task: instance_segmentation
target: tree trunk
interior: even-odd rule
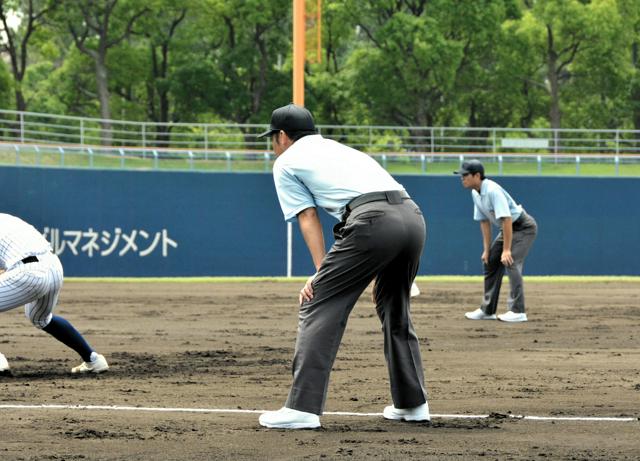
[[[160,118],[159,122],[161,123],[157,128],[157,145],[161,147],[168,147],[170,144],[170,130],[168,125],[169,121],[169,102],[168,91],[164,90],[159,90],[159,112]]]
[[[550,123],[552,129],[559,129],[561,125],[561,115],[559,97],[559,80],[556,68],[557,66],[557,58],[556,53],[552,50],[550,50],[548,55],[547,68],[548,66],[547,77],[549,87],[550,101],[549,117]]]
[[[634,129],[640,131],[640,85],[634,89],[634,90],[631,96],[634,103],[633,107],[632,120],[633,118]]]
[[[16,110],[19,111],[26,111],[27,105],[25,100],[24,95],[21,89],[21,82],[16,82],[15,96],[16,106]]]
[[[97,89],[100,107],[101,125],[101,139],[103,145],[112,145],[113,135],[112,130],[110,106],[110,96],[108,86],[108,71],[106,65],[106,53],[100,53],[95,61],[96,71],[96,79]]]

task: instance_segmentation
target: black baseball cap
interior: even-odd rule
[[[483,178],[485,173],[484,167],[480,161],[475,159],[471,159],[473,160],[464,161],[461,166],[462,167],[458,170],[452,173],[462,175],[480,173]]]
[[[299,132],[309,132],[316,133],[316,130],[312,114],[305,108],[292,103],[285,106],[275,109],[272,113],[270,125],[269,129],[256,137],[260,138],[269,136],[282,130],[288,133]]]

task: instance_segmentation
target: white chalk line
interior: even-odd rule
[[[54,404],[0,404],[0,409],[25,410],[79,410],[112,411],[150,412],[179,413],[208,413],[247,414],[261,414],[267,410],[200,408],[147,407],[108,405],[76,405]],[[638,422],[640,418],[636,417],[600,417],[578,416],[540,416],[505,414],[431,414],[431,419],[510,419],[540,421],[571,421],[594,422]],[[364,413],[336,411],[334,412],[324,412],[324,415],[361,417],[382,417],[382,413]]]

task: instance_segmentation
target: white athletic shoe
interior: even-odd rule
[[[465,313],[465,317],[468,319],[473,320],[496,320],[496,316],[495,314],[491,315],[488,315],[482,311],[483,310],[479,308],[474,311]]]
[[[8,362],[5,356],[1,353],[0,354],[0,374],[8,374],[10,371],[10,367]]]
[[[510,311],[506,312],[497,316],[499,320],[506,322],[524,322],[528,321],[526,313],[517,313]]]
[[[75,374],[97,373],[101,373],[108,370],[109,366],[104,356],[100,354],[94,353],[95,355],[94,360],[88,362],[84,362],[80,365],[72,368],[71,372]]]
[[[304,412],[284,407],[277,411],[269,411],[260,415],[259,420],[260,425],[269,428],[292,429],[311,429],[321,427],[319,416],[312,413]]]
[[[383,415],[385,419],[396,420],[402,420],[411,422],[430,421],[430,416],[428,402],[414,408],[404,409],[399,409],[392,405],[384,408]]]
[[[416,284],[415,282],[414,282],[411,287],[410,293],[410,297],[415,297],[420,295],[420,290]]]

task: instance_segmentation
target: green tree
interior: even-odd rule
[[[8,107],[10,103],[11,97],[12,85],[11,76],[4,62],[0,61],[0,107]]]
[[[610,128],[623,127],[628,119],[628,105],[626,101],[629,95],[628,82],[633,80],[633,69],[631,56],[633,36],[633,25],[632,18],[638,15],[623,10],[624,2],[610,1],[594,1],[590,6],[589,27],[596,38],[591,46],[587,47],[576,58],[570,69],[571,79],[566,86],[562,100],[565,108],[564,125],[583,128]],[[636,9],[640,4],[636,3]]]
[[[208,122],[221,120],[239,123],[265,123],[274,107],[291,101],[290,64],[291,43],[290,38],[291,23],[289,14],[290,0],[276,0],[266,3],[259,0],[206,0],[198,13],[187,17],[176,38],[184,52],[177,53],[174,57],[175,72],[171,81],[171,93],[174,97],[176,110],[184,121]],[[254,136],[256,129],[244,129],[245,145],[249,146],[257,142]]]
[[[17,111],[25,111],[27,107],[23,90],[23,82],[29,62],[28,56],[29,52],[29,43],[33,36],[46,20],[51,13],[59,6],[61,0],[0,0],[0,15],[1,29],[0,52],[8,55],[14,82],[15,106]],[[12,20],[18,23],[12,25]]]
[[[529,46],[536,52],[536,61],[543,71],[532,77],[540,87],[545,88],[549,97],[549,108],[548,113],[549,123],[552,128],[562,128],[561,96],[562,88],[570,83],[576,76],[572,71],[571,65],[583,54],[591,48],[597,47],[600,37],[593,23],[594,10],[602,1],[609,2],[609,0],[596,0],[592,3],[578,0],[525,0],[525,11],[515,33],[521,35],[529,42]]]
[[[349,55],[356,44],[356,28],[351,20],[351,15],[342,1],[330,0],[323,2],[322,27],[322,59],[320,63],[311,62],[307,64],[307,70],[305,78],[305,103],[313,112],[316,118],[324,124],[340,125],[351,123],[359,118],[353,115],[362,111],[361,103],[350,96],[347,62]]]
[[[177,114],[171,114],[171,104],[170,91],[172,74],[171,57],[178,28],[185,23],[185,19],[189,10],[194,10],[199,6],[198,2],[181,2],[177,4],[171,0],[158,0],[148,6],[151,11],[141,24],[147,44],[150,59],[149,72],[146,82],[146,111],[148,119],[158,123],[156,139],[160,145],[165,145],[169,142],[170,130],[169,121],[179,121]]]
[[[93,60],[95,68],[96,87],[103,127],[103,143],[111,144],[112,134],[109,83],[107,57],[108,50],[118,45],[130,34],[134,24],[147,10],[143,2],[135,0],[128,1],[110,0],[84,0],[80,2],[70,2],[64,12],[64,19],[78,49]]]
[[[622,17],[627,19],[628,28],[629,60],[631,67],[629,81],[627,102],[626,106],[631,119],[630,124],[633,129],[640,130],[640,0],[619,0]]]

